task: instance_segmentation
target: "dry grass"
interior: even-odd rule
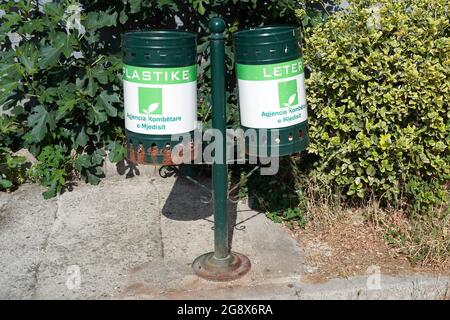
[[[383,208],[378,201],[372,199],[363,205],[359,205],[357,208],[349,207],[341,201],[342,197],[336,190],[331,190],[317,181],[306,181],[303,177],[302,182],[298,181],[298,186],[302,187],[303,199],[300,203],[308,221],[308,228],[318,231],[340,232],[336,227],[342,228],[356,219],[366,226],[364,230],[360,228],[359,232],[368,232],[373,231],[376,236],[401,257],[406,257],[413,266],[439,271],[450,271],[450,209],[448,205],[435,208],[427,214],[409,214],[399,207]]]
[[[386,275],[396,275],[416,273],[423,271],[411,265],[405,256],[400,255],[386,244],[368,221],[364,219],[360,212],[348,210],[342,214],[339,219],[333,222],[333,227],[317,229],[311,224],[305,229],[297,229],[294,234],[305,252],[307,258],[306,279],[314,282],[337,278],[368,275],[377,270]]]
[[[304,204],[307,220],[314,225],[315,229],[323,229],[330,228],[344,216],[345,209],[341,200],[342,198],[338,192],[334,192],[329,188],[319,184],[317,181],[309,180],[307,182],[303,182],[303,189],[305,193]]]
[[[395,248],[400,253],[405,255],[410,259],[412,263],[439,269],[450,269],[450,209],[448,206],[435,208],[426,215],[409,215],[403,211],[390,209],[382,209],[375,203],[368,208],[368,216],[370,220],[375,226],[376,230],[383,236],[387,244]]]

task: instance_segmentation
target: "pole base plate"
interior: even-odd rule
[[[218,259],[214,256],[214,252],[210,252],[199,257],[192,264],[193,269],[197,276],[210,281],[230,281],[235,280],[245,275],[251,268],[251,262],[246,256],[232,251],[227,259]]]

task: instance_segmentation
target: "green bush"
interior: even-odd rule
[[[352,199],[366,199],[373,196],[383,200],[385,204],[396,203],[419,212],[443,201],[450,174],[450,111],[448,101],[449,94],[450,50],[448,0],[415,0],[403,1],[381,0],[358,0],[345,10],[332,15],[325,23],[306,34],[306,64],[311,73],[307,83],[307,90],[310,114],[310,129],[311,145],[308,151],[316,158],[310,174],[325,184],[340,190]]]
[[[18,0],[14,1],[0,0],[0,9],[6,13],[0,17],[0,107],[11,110],[18,123],[24,126],[23,145],[38,157],[45,150],[61,150],[60,169],[67,173],[64,179],[59,175],[42,177],[44,185],[51,186],[48,195],[54,195],[74,172],[92,184],[97,184],[103,175],[102,165],[106,150],[111,161],[117,162],[123,159],[125,152],[123,145],[124,133],[121,74],[121,35],[128,30],[151,28],[177,28],[198,33],[199,73],[199,116],[207,123],[211,117],[210,93],[209,51],[207,25],[210,18],[219,14],[227,20],[227,34],[241,28],[272,23],[296,23],[295,10],[303,8],[303,1],[293,0],[244,1],[228,0],[193,0],[185,1],[163,0],[61,0],[39,5],[39,1]],[[234,89],[233,58],[229,36],[226,49],[227,56],[229,99],[229,126],[238,126],[238,114]],[[79,25],[70,18],[79,4],[82,8]],[[75,22],[68,28],[67,21]],[[43,165],[53,167],[51,163]]]
[[[44,198],[47,199],[54,197],[60,192],[61,192],[67,181],[70,173],[73,169],[73,159],[70,158],[64,155],[64,152],[58,144],[54,146],[46,146],[42,151],[38,157],[39,162],[33,165],[28,172],[29,178],[33,181],[39,182],[49,189],[43,193]]]
[[[118,74],[121,67],[121,62],[118,56],[114,55],[107,40],[100,41],[100,33],[117,24],[118,15],[109,9],[81,14],[81,21],[86,32],[82,33],[82,28],[66,30],[67,10],[75,1],[65,1],[51,2],[41,6],[35,1],[24,1],[2,1],[0,7],[5,13],[0,19],[0,71],[2,75],[0,79],[0,106],[11,111],[17,121],[26,128],[22,138],[22,145],[38,157],[46,147],[61,149],[61,158],[71,159],[71,154],[97,156],[103,148],[114,151],[122,148],[123,133],[121,128],[123,119],[120,103],[120,81]],[[95,163],[92,168],[97,174],[96,178],[86,175],[82,176],[91,183],[97,183],[102,173],[101,164]],[[53,185],[51,192],[62,189],[63,178],[54,178],[51,184],[45,180],[44,185]],[[92,1],[90,6],[95,7],[97,1]]]

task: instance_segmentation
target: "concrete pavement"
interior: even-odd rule
[[[190,264],[198,256],[213,249],[213,217],[208,193],[183,177],[161,178],[153,167],[118,167],[107,163],[106,168],[107,177],[97,186],[90,186],[81,182],[55,199],[43,200],[41,193],[45,190],[36,184],[26,184],[12,194],[0,193],[0,299],[270,299],[384,299],[389,298],[412,299],[440,299],[448,294],[450,279],[410,275],[403,277],[380,276],[377,288],[370,287],[367,276],[348,279],[337,279],[323,283],[310,283],[302,280],[306,263],[304,254],[298,244],[282,227],[268,220],[264,214],[250,210],[245,203],[229,204],[230,221],[233,250],[246,254],[252,262],[252,270],[242,279],[228,283],[213,283],[198,278],[193,274]]]

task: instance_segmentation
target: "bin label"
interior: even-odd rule
[[[292,61],[276,64],[264,65],[247,65],[237,64],[237,71],[239,91],[239,100],[242,125],[251,128],[279,128],[291,126],[303,122],[307,120],[307,112],[305,82],[303,63],[301,59],[297,59]]]
[[[124,65],[123,72],[124,91],[125,125],[126,129],[138,133],[152,135],[168,135],[189,132],[195,129],[197,117],[197,81],[196,66],[194,65],[188,67],[172,68],[147,68]]]

